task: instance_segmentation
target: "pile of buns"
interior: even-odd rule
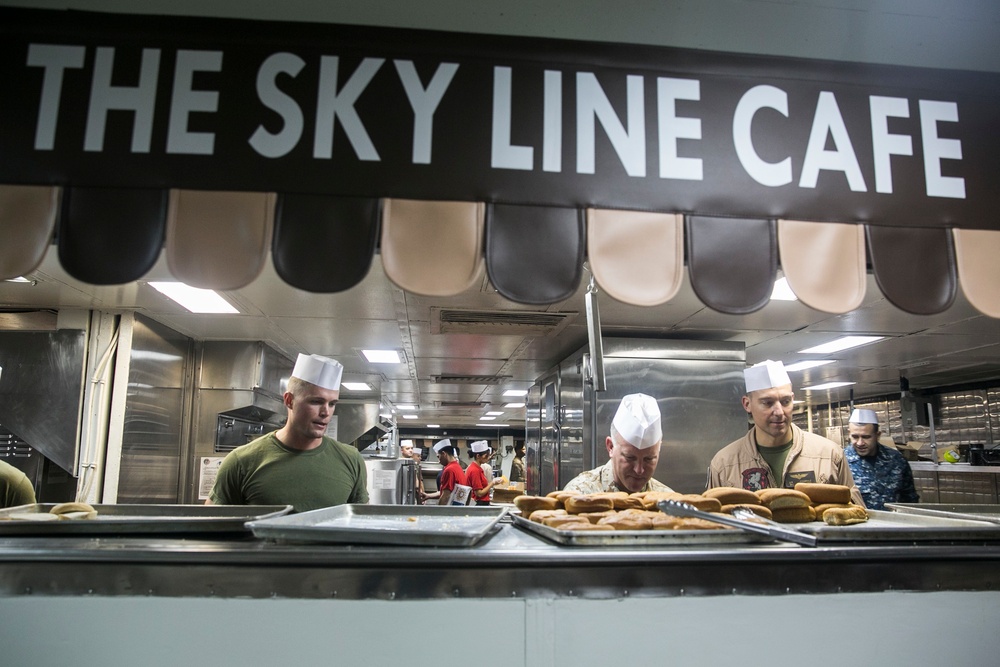
[[[863,507],[851,504],[850,487],[829,484],[799,483],[792,489],[766,489],[755,492],[733,487],[717,487],[700,494],[683,494],[675,492],[642,492],[638,493],[612,492],[583,494],[567,491],[554,491],[545,496],[518,495],[513,501],[525,518],[560,530],[664,530],[729,529],[723,525],[701,519],[671,516],[659,511],[657,503],[663,500],[674,500],[687,503],[705,512],[732,514],[741,507],[762,517],[783,523],[822,521],[830,525],[847,525],[868,521],[868,515]]]
[[[47,513],[38,511],[16,512],[0,515],[0,520],[41,521],[48,521],[82,519],[92,519],[97,517],[97,510],[90,504],[79,502],[59,503],[52,507]]]

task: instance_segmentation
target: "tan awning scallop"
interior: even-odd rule
[[[59,188],[47,186],[26,186],[4,185],[0,187],[0,280],[7,280],[25,275],[35,270],[43,260],[53,237],[58,206]]]
[[[963,291],[969,302],[982,313],[995,318],[1000,317],[1000,232],[993,230],[977,230],[953,229],[957,270]]]
[[[790,288],[801,302],[820,311],[837,314],[846,313],[862,305],[866,291],[866,262],[864,226],[856,224],[822,223],[787,220],[778,220],[778,243],[781,266]]]

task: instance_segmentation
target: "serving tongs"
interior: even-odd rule
[[[746,514],[752,514],[752,520],[745,521],[730,515],[711,513],[699,510],[689,503],[673,500],[658,501],[658,508],[665,513],[675,516],[698,518],[733,527],[748,532],[766,535],[778,540],[792,542],[805,546],[814,547],[818,544],[815,536],[791,529],[745,510]]]

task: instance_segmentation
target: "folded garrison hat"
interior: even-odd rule
[[[325,389],[339,390],[344,367],[336,360],[319,355],[309,355],[299,354],[292,372],[292,376]]]
[[[746,392],[772,388],[791,384],[790,379],[781,361],[766,360],[744,370],[746,386]]]
[[[873,424],[877,425],[879,423],[876,412],[870,409],[855,409],[852,413],[849,420],[850,423],[861,424]]]
[[[636,448],[643,449],[654,446],[662,440],[661,419],[660,413],[655,399],[645,394],[638,393],[628,395],[623,398],[612,423],[623,439]]]

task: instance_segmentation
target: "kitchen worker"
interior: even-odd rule
[[[471,488],[471,497],[476,505],[490,506],[491,492],[494,487],[504,481],[502,477],[494,478],[484,472],[483,465],[492,457],[492,449],[485,440],[479,440],[471,443],[469,447],[470,455],[474,458],[465,471],[468,484]]]
[[[656,400],[648,395],[637,393],[623,397],[613,420],[605,443],[609,458],[605,465],[589,471],[585,471],[567,483],[564,489],[586,494],[599,492],[618,491],[633,493],[644,491],[671,491],[670,487],[652,478],[658,463],[662,440],[661,417]]]
[[[443,467],[438,483],[438,491],[430,494],[422,493],[421,500],[438,499],[437,505],[449,505],[452,495],[458,485],[468,486],[466,474],[456,456],[456,449],[449,439],[443,439],[435,444],[432,449],[436,454],[439,462]]]
[[[514,445],[514,456],[510,471],[510,482],[526,482],[524,461],[525,453],[525,442],[519,442]]]
[[[793,393],[791,382],[781,362],[768,360],[744,370],[746,390],[741,402],[754,423],[746,435],[717,452],[710,462],[708,488],[723,486],[736,487],[754,491],[766,488],[793,488],[797,482],[825,483],[849,486],[853,502],[863,506],[863,498],[855,484],[841,446],[816,434],[804,431],[792,423]]]
[[[413,459],[413,451],[414,445],[413,440],[402,440],[400,443],[400,453],[399,457],[403,459]]]
[[[288,418],[284,426],[230,452],[223,461],[207,504],[260,505],[291,505],[298,512],[337,505],[367,503],[366,467],[357,448],[339,442],[325,435],[338,400],[343,367],[337,360],[317,355],[299,354],[283,398]]]
[[[854,479],[869,509],[883,510],[886,502],[918,503],[919,499],[910,465],[899,452],[882,445],[878,442],[880,430],[876,413],[870,409],[854,409],[849,419],[849,439],[851,444],[844,451]]]
[[[35,504],[36,498],[32,483],[22,471],[4,461],[0,461],[0,508],[14,507],[22,505]]]

